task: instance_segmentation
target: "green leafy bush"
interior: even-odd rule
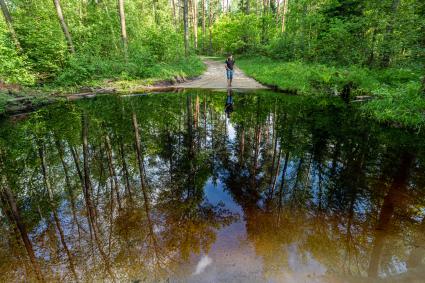
[[[401,125],[419,129],[425,124],[425,98],[419,93],[420,85],[418,82],[412,82],[392,89],[386,85],[378,89],[374,90],[374,94],[377,98],[361,106],[362,109],[369,115],[382,122],[397,123]]]
[[[31,71],[31,67],[26,57],[23,55],[18,54],[16,48],[13,44],[8,35],[4,30],[4,26],[0,25],[0,81],[3,81],[7,83],[16,83],[24,85],[33,85],[35,81],[34,75]]]
[[[352,88],[352,95],[372,95],[375,99],[362,105],[361,108],[365,114],[369,115],[382,122],[389,122],[413,128],[421,128],[425,123],[425,100],[420,91],[420,76],[414,70],[404,69],[396,69],[372,70],[356,66],[342,67],[329,66],[321,64],[304,63],[299,61],[289,62],[275,60],[268,58],[244,58],[237,60],[238,65],[249,75],[267,85],[274,85],[281,89],[305,95],[331,95],[342,90],[345,85],[350,84]]]

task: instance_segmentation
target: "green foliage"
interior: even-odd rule
[[[175,60],[168,62],[156,62],[151,58],[144,59],[141,55],[139,58],[134,58],[130,61],[126,62],[122,59],[118,58],[115,60],[103,60],[102,58],[84,57],[75,57],[70,60],[68,66],[64,68],[63,72],[56,78],[53,85],[60,85],[64,86],[71,85],[84,85],[91,82],[105,78],[120,80],[152,79],[157,80],[170,80],[177,76],[184,77],[193,77],[201,74],[205,67],[198,57],[181,57]]]
[[[34,83],[34,76],[31,71],[31,67],[25,55],[18,54],[18,53],[9,36],[6,31],[5,25],[1,21],[0,26],[0,82],[3,81],[7,83],[17,83],[25,85],[30,85]]]
[[[425,10],[423,1],[414,0],[395,2],[391,0],[381,1],[346,0],[301,0],[299,1],[289,1],[288,13],[284,15],[286,29],[282,30],[282,15],[283,11],[281,6],[279,13],[273,5],[269,7],[255,7],[250,13],[246,13],[243,1],[234,13],[225,13],[218,18],[213,26],[213,34],[212,38],[214,52],[221,55],[225,52],[230,52],[242,54],[260,54],[289,61],[303,61],[336,65],[357,65],[373,67],[404,67],[408,66],[419,69],[423,66],[424,47],[423,26],[425,26]]]
[[[362,109],[368,114],[381,122],[397,123],[397,124],[414,128],[421,129],[425,122],[425,99],[419,92],[420,84],[418,83],[412,82],[396,88],[385,87],[375,90],[374,94],[378,99],[373,100],[361,106]]]
[[[321,64],[311,64],[299,62],[286,62],[273,60],[269,58],[244,58],[238,60],[238,64],[248,75],[252,76],[264,84],[276,86],[281,89],[306,95],[331,95],[341,92],[344,86],[348,84],[352,84],[352,95],[373,95],[374,99],[361,107],[364,112],[382,122],[394,122],[401,125],[414,128],[420,128],[425,122],[425,100],[420,91],[420,75],[415,71],[407,68],[397,69],[371,70],[354,66],[346,67],[334,67]]]
[[[45,0],[37,1],[16,1],[16,6],[10,11],[14,20],[14,25],[24,53],[37,75],[39,80],[50,79],[60,72],[67,59],[67,49],[55,10],[53,1]]]
[[[128,39],[128,56],[126,57],[123,49],[117,4],[116,0],[108,0],[96,2],[92,1],[82,2],[78,0],[61,1],[63,13],[76,50],[76,54],[70,54],[52,0],[30,1],[14,0],[9,6],[14,26],[23,50],[22,54],[16,55],[16,48],[4,40],[5,34],[5,25],[2,18],[0,52],[1,50],[0,77],[7,77],[8,81],[29,84],[35,84],[35,77],[41,85],[47,84],[51,86],[77,86],[94,80],[105,79],[142,79],[150,77],[169,78],[176,76],[190,76],[199,74],[200,61],[193,58],[185,59],[183,49],[182,36],[174,25],[167,1],[126,1],[125,9]],[[31,77],[25,74],[32,70]]]
[[[249,75],[254,77],[264,84],[276,86],[281,89],[292,91],[302,94],[321,94],[326,93],[330,94],[341,89],[347,83],[352,82],[358,91],[362,91],[366,92],[375,87],[380,83],[371,74],[368,70],[355,67],[347,68],[340,68],[318,64],[311,64],[303,63],[299,61],[291,62],[278,61],[267,58],[246,58],[238,60],[238,65]]]
[[[261,38],[260,35],[260,30],[261,19],[252,14],[247,15],[240,13],[235,15],[227,14],[222,15],[212,29],[213,43],[214,50],[219,54],[223,55],[230,52],[235,53],[246,53],[258,51],[260,47]]]

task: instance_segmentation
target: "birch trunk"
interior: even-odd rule
[[[175,1],[177,0],[170,0],[172,1],[173,17],[173,22],[176,28],[177,28],[177,20],[176,9],[176,5]]]
[[[126,27],[126,20],[125,13],[124,0],[118,0],[119,12],[120,19],[121,33],[123,47],[124,55],[127,60],[128,57],[128,41]]]
[[[193,6],[193,23],[194,41],[194,46],[196,50],[198,47],[198,29],[197,31],[198,25],[198,19],[197,4],[197,0],[192,0]]]
[[[284,1],[283,4],[282,21],[281,31],[282,33],[285,32],[286,26],[286,15],[288,10],[289,0],[282,0]]]
[[[10,33],[17,49],[19,50],[17,51],[22,51],[22,49],[15,30],[13,26],[13,21],[8,9],[8,8],[4,0],[0,0],[0,6],[2,11],[7,25]]]
[[[184,41],[185,55],[188,56],[189,50],[189,40],[188,21],[188,14],[189,4],[188,0],[183,0],[184,2],[183,12],[184,30]]]
[[[205,15],[206,17],[205,1],[207,0],[202,0],[202,51],[205,52],[205,48],[206,30],[206,20]]]
[[[62,8],[60,2],[60,0],[53,0],[56,10],[59,21],[66,40],[67,42],[68,48],[70,52],[70,53],[74,54],[75,52],[75,50],[70,32],[69,33],[68,27],[64,18],[63,11],[62,13]]]
[[[114,169],[113,158],[112,147],[110,139],[107,133],[105,136],[105,143],[107,152],[108,166],[109,174],[112,181],[112,184],[111,189],[112,189],[111,193],[115,192],[117,200],[117,202],[119,210],[121,210],[122,209],[120,193],[119,192],[119,183],[116,172],[115,167]]]

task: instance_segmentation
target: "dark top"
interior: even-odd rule
[[[228,95],[226,101],[226,105],[234,104],[233,103],[233,99],[231,95]]]
[[[226,60],[225,62],[228,69],[233,70],[234,64],[235,64],[235,60],[226,59]]]

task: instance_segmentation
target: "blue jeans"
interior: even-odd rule
[[[227,79],[229,80],[233,79],[233,70],[227,69],[226,73],[227,75]]]

